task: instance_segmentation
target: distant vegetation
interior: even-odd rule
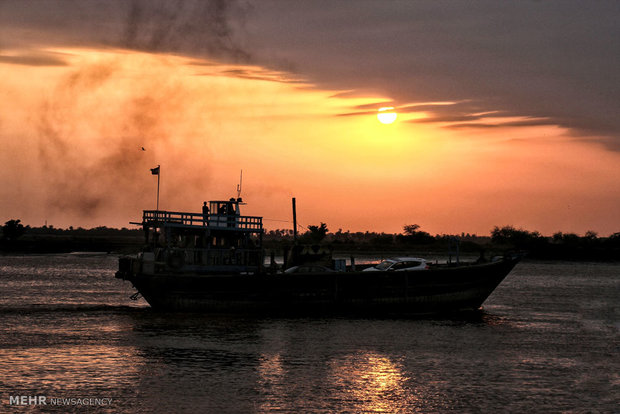
[[[584,260],[611,260],[620,261],[620,232],[607,237],[599,237],[594,231],[588,231],[582,236],[572,233],[557,232],[551,236],[543,236],[538,232],[515,228],[511,226],[494,227],[488,237],[463,233],[456,235],[444,234],[432,235],[421,230],[418,224],[404,224],[402,233],[353,232],[340,230],[330,232],[326,223],[308,226],[308,231],[299,234],[298,239],[301,244],[329,244],[337,252],[345,253],[386,252],[407,252],[444,254],[450,251],[455,252],[457,244],[461,253],[493,255],[510,250],[525,251],[530,258],[539,259]],[[36,227],[24,226],[19,219],[8,220],[1,228],[0,247],[1,252],[42,253],[81,251],[134,252],[140,249],[144,241],[142,229],[115,229],[101,226],[89,229],[71,227],[63,229],[50,226]],[[265,230],[263,238],[265,248],[275,250],[290,247],[293,243],[293,231],[289,229]]]
[[[77,251],[123,252],[137,251],[143,244],[143,232],[139,229],[130,229],[124,228],[120,229],[110,228],[102,226],[89,229],[70,227],[66,229],[56,228],[52,226],[34,227],[21,225],[21,220],[15,219],[6,222],[1,228],[2,232],[0,239],[0,252],[37,253],[59,253]]]
[[[21,223],[21,220],[17,219],[18,220],[10,220],[5,223],[2,227],[2,240],[12,241],[18,239],[22,235],[23,235],[26,229]]]
[[[495,227],[491,233],[491,242],[496,245],[503,245],[529,252],[529,256],[535,258],[581,260],[620,260],[620,232],[613,234],[609,237],[598,237],[597,232],[587,231],[583,237],[573,233],[557,232],[550,237],[542,236],[538,231],[531,232],[521,229],[516,229],[510,225],[501,228]]]
[[[620,261],[620,233],[616,233],[609,237],[599,237],[595,232],[589,231],[583,237],[573,233],[555,233],[552,237],[543,236],[539,232],[517,229],[511,226],[495,227],[487,237],[467,233],[434,235],[421,231],[419,225],[405,225],[401,234],[369,232],[343,232],[341,228],[336,232],[315,234],[320,229],[328,229],[323,222],[320,226],[309,226],[308,231],[300,236],[300,242],[307,243],[321,236],[322,244],[329,244],[338,252],[368,252],[401,251],[426,253],[431,252],[438,253],[455,252],[457,243],[461,253],[492,255],[511,250],[525,252],[530,258],[541,259],[586,260],[613,260]],[[267,230],[263,238],[265,247],[273,249],[289,246],[293,243],[293,231],[288,229]]]
[[[336,250],[349,251],[410,250],[415,249],[426,250],[441,249],[450,244],[455,244],[457,239],[465,250],[473,252],[479,252],[483,246],[491,243],[491,238],[487,236],[478,236],[463,233],[459,236],[451,235],[440,235],[432,236],[428,233],[420,230],[418,225],[405,225],[401,234],[369,232],[353,232],[340,230],[330,233],[324,222],[319,226],[308,226],[308,231],[299,236],[299,242],[311,244],[321,240],[321,244],[331,244]],[[263,237],[265,247],[276,248],[281,245],[289,245],[293,243],[293,231],[289,229],[268,230]]]

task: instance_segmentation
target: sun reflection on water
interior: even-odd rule
[[[349,399],[355,412],[397,412],[410,404],[408,400],[412,398],[407,391],[405,384],[409,379],[405,374],[400,363],[382,355],[372,352],[351,355],[332,361],[331,367],[335,385],[342,393],[349,394]]]
[[[260,388],[265,392],[274,396],[279,396],[279,398],[266,399],[261,403],[260,408],[261,412],[280,410],[285,408],[285,404],[281,401],[281,397],[286,395],[286,382],[284,378],[285,371],[282,364],[281,354],[276,353],[274,354],[262,354],[259,360],[258,369],[259,376],[258,380]]]
[[[0,372],[6,373],[4,380],[8,391],[15,392],[56,395],[61,392],[64,397],[82,397],[97,389],[98,397],[118,397],[118,389],[130,389],[137,374],[136,366],[139,362],[133,350],[109,345],[67,345],[63,346],[23,348],[24,349],[6,349],[0,350]]]

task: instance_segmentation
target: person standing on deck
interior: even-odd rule
[[[203,220],[203,225],[207,225],[208,221],[209,212],[209,208],[206,201],[204,201],[203,204],[202,208]]]
[[[232,198],[231,197],[229,201],[226,205],[227,213],[226,213],[228,217],[227,220],[227,227],[235,227],[235,222],[236,210],[234,204],[236,199]]]

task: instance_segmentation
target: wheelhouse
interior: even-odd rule
[[[141,224],[143,228],[147,247],[142,256],[145,273],[157,273],[167,271],[176,271],[200,273],[252,273],[260,271],[263,263],[262,236],[263,232],[262,217],[240,215],[240,207],[243,203],[241,198],[210,202],[208,210],[203,208],[203,213],[192,213],[155,210],[144,210]]]

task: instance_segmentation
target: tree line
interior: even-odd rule
[[[362,232],[338,231],[330,233],[325,222],[317,226],[308,226],[308,230],[298,237],[299,242],[312,244],[325,243],[344,250],[417,250],[424,251],[435,250],[439,251],[452,249],[456,243],[463,252],[473,252],[519,250],[532,258],[551,259],[584,260],[620,260],[620,231],[608,237],[599,237],[595,231],[588,231],[582,236],[572,233],[557,232],[550,236],[544,236],[536,231],[530,231],[509,226],[495,226],[487,237],[467,233],[453,234],[439,234],[433,235],[421,230],[419,224],[403,225],[403,231],[399,234],[371,232]],[[265,244],[271,247],[293,243],[293,231],[288,229],[268,230],[264,236]]]
[[[304,244],[330,244],[335,250],[350,251],[399,250],[444,251],[458,244],[461,251],[482,253],[486,250],[517,250],[525,252],[532,258],[587,260],[620,260],[620,231],[608,237],[599,237],[595,231],[588,231],[583,236],[573,233],[556,232],[551,236],[544,236],[536,231],[530,231],[512,226],[494,227],[487,236],[466,233],[433,235],[420,229],[418,224],[405,224],[401,233],[369,232],[351,232],[340,229],[335,232],[330,232],[326,223],[308,226],[307,230],[298,234],[298,242]],[[142,229],[112,228],[101,226],[88,229],[71,227],[64,229],[51,226],[33,227],[23,225],[19,219],[8,220],[1,228],[0,247],[5,251],[20,244],[28,246],[21,238],[26,238],[30,242],[36,241],[45,245],[34,248],[57,250],[64,243],[66,248],[122,248],[123,244],[134,247],[140,244],[143,237]],[[268,248],[278,248],[292,245],[294,236],[293,229],[267,229],[263,235],[264,246]],[[31,245],[26,250],[33,250]]]

